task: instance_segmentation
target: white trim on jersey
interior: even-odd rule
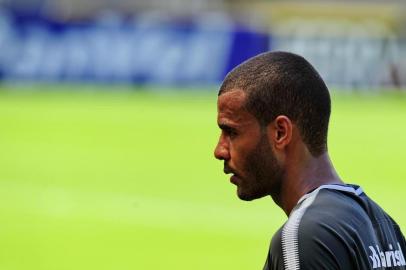
[[[289,216],[289,218],[282,230],[282,249],[284,265],[286,270],[296,270],[300,269],[299,254],[298,231],[300,222],[304,214],[307,209],[313,202],[321,189],[330,189],[348,192],[358,195],[363,194],[362,188],[359,187],[356,189],[350,186],[348,186],[329,184],[331,185],[322,185],[312,192],[304,195],[298,202],[297,205],[300,207],[293,209]],[[303,203],[300,205],[298,204]]]
[[[356,190],[354,187],[350,186],[346,186],[335,184],[330,184],[326,185],[323,185],[317,188],[317,189],[310,193],[306,194],[300,198],[297,204],[298,205],[304,200],[311,196],[313,196],[313,192],[317,194],[318,191],[322,189],[330,189],[348,192],[359,196],[359,195],[363,193],[363,191],[361,187],[358,187]]]

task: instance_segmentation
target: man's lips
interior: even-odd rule
[[[236,175],[236,173],[234,171],[228,164],[224,163],[223,173],[224,172],[226,174],[232,174]]]
[[[228,166],[226,166],[228,165],[224,166],[224,170],[223,170],[225,174],[232,174],[230,178],[230,182],[236,185],[239,178],[237,174]]]

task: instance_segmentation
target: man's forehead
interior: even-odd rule
[[[220,95],[218,99],[218,120],[219,124],[243,124],[255,120],[252,114],[247,111],[245,107],[246,93],[241,90],[231,90]]]
[[[219,112],[226,110],[232,109],[233,110],[239,110],[243,109],[246,97],[246,93],[243,91],[239,89],[235,90],[231,90],[226,92],[222,94],[218,97],[218,106]]]

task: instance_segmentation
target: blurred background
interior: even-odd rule
[[[111,269],[262,269],[272,235],[287,219],[270,198],[248,203],[239,201],[235,194],[235,188],[222,173],[222,163],[214,159],[213,152],[219,133],[216,123],[216,100],[218,88],[227,72],[243,61],[259,53],[271,50],[285,50],[303,55],[316,67],[332,91],[333,107],[329,136],[329,151],[340,175],[346,182],[358,184],[406,229],[406,215],[404,211],[406,132],[406,2],[391,0],[300,1],[276,0],[239,1],[223,0],[115,0],[0,0],[0,270]]]

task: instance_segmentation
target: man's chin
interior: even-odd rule
[[[250,201],[264,197],[266,195],[256,193],[254,192],[245,192],[239,189],[238,187],[237,191],[237,195],[239,198],[240,199],[244,201]]]

